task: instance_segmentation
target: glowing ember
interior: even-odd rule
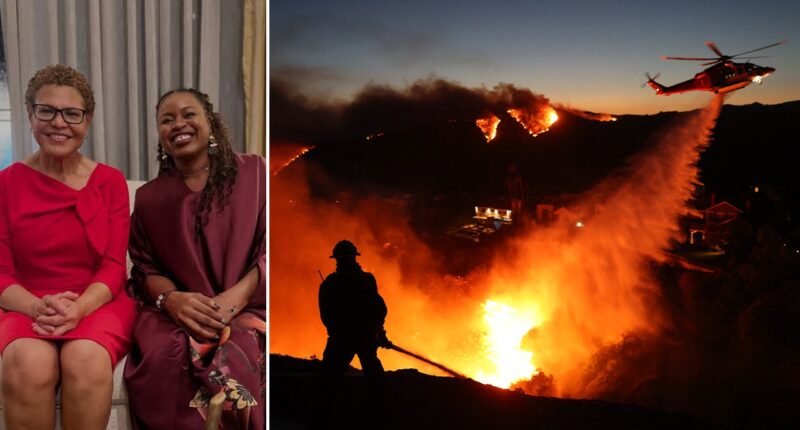
[[[502,388],[507,388],[517,381],[530,378],[538,372],[532,361],[533,353],[520,349],[521,342],[526,333],[536,326],[539,322],[533,316],[520,314],[516,309],[498,302],[488,300],[483,303],[484,315],[484,321],[487,327],[485,338],[486,345],[486,355],[491,361],[494,367],[494,372],[488,374],[481,371],[476,372],[476,380]]]
[[[477,119],[476,122],[477,127],[482,131],[487,141],[487,142],[491,142],[496,136],[497,132],[497,127],[500,122],[500,119],[494,115],[490,115],[489,117]]]
[[[542,107],[543,108],[530,112],[520,109],[511,108],[507,112],[528,131],[531,135],[535,137],[542,133],[546,132],[558,120],[558,116],[553,108],[549,106]]]
[[[287,161],[278,167],[272,169],[272,175],[275,176],[283,169],[311,150],[315,148],[315,146],[308,147],[303,147],[300,151]]]

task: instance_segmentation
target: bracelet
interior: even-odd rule
[[[174,289],[166,291],[163,293],[159,294],[155,302],[155,306],[159,311],[163,311],[163,307],[167,298],[170,293],[177,291]]]

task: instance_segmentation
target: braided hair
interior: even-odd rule
[[[224,209],[230,202],[230,198],[238,169],[234,152],[231,146],[227,128],[220,114],[214,111],[213,105],[210,101],[208,95],[194,88],[179,88],[167,92],[161,96],[156,106],[156,112],[167,97],[176,93],[185,93],[192,94],[200,103],[210,124],[211,134],[215,139],[218,145],[216,151],[209,151],[209,173],[207,183],[203,189],[195,215],[194,225],[195,239],[199,238],[202,229],[209,221],[209,216],[215,199],[218,207],[218,214],[222,213]],[[158,148],[159,176],[175,168],[175,161],[167,154],[159,142]]]

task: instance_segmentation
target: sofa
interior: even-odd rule
[[[123,382],[122,375],[126,360],[124,357],[117,365],[113,374],[113,385],[111,414],[106,430],[127,430],[131,429],[129,414],[128,399],[127,393]],[[144,183],[144,181],[128,181],[128,192],[131,211],[133,208],[134,197],[136,189]],[[56,401],[56,412],[57,416],[55,430],[62,430],[60,422],[60,395]],[[0,393],[0,430],[6,430],[5,422],[3,416],[3,411],[2,396]],[[0,360],[0,380],[2,380],[2,363]],[[128,270],[132,266],[128,257]]]

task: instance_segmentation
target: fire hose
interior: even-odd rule
[[[386,338],[380,346],[384,348],[394,350],[401,353],[433,366],[454,377],[461,379],[469,379],[464,375],[457,372],[441,364],[435,362],[416,353],[412,352],[394,344]]]

